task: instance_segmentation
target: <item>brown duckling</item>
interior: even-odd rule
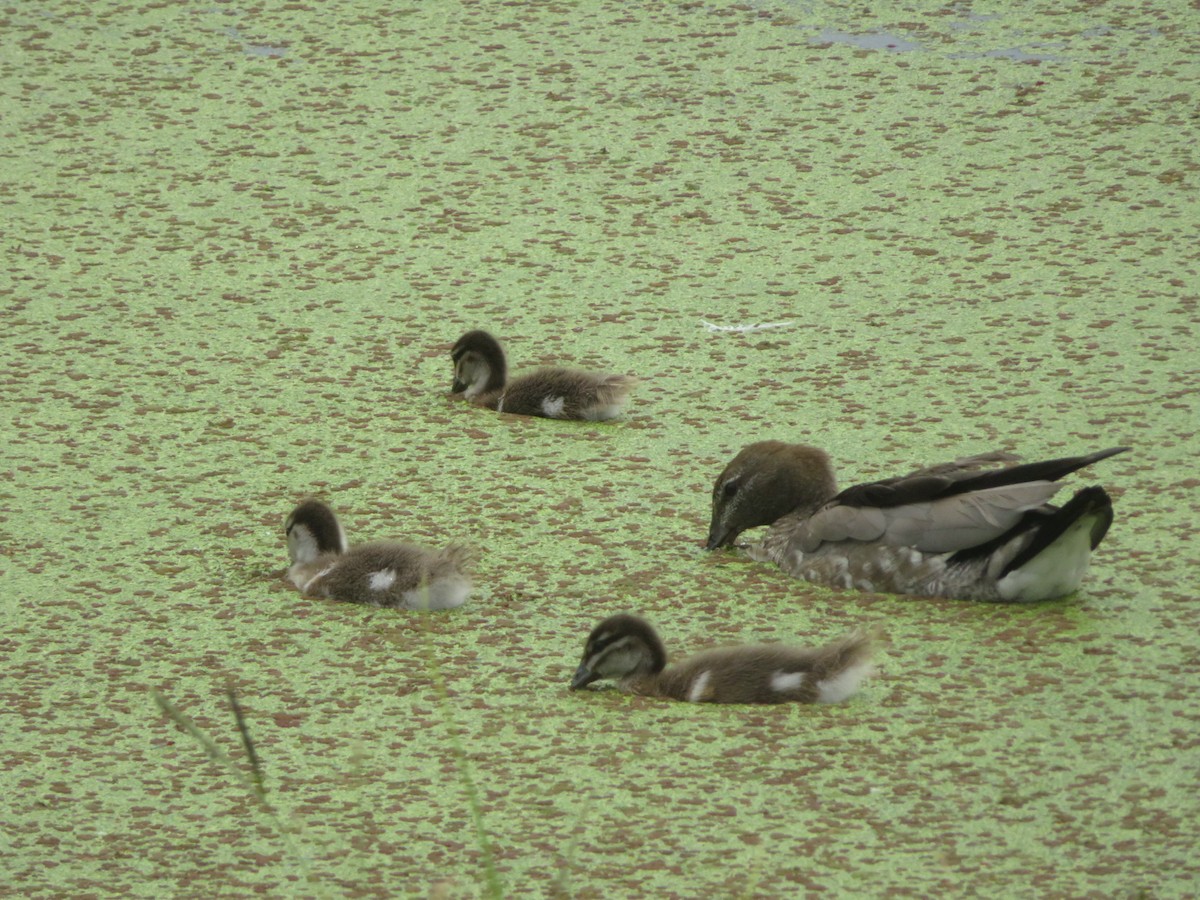
[[[748,550],[752,558],[772,561],[794,577],[837,588],[988,601],[1030,602],[1064,596],[1078,589],[1092,552],[1101,542],[1113,518],[1112,501],[1101,486],[1082,488],[1061,509],[1046,502],[1061,486],[1056,482],[1067,474],[1129,449],[1122,446],[1080,456],[1016,465],[1007,453],[984,454],[915,471],[905,476],[853,486],[839,493],[828,455],[815,447],[766,440],[746,446],[715,480],[708,550],[730,545],[746,528],[771,525],[762,541]]]
[[[291,565],[287,576],[303,594],[380,607],[415,609],[447,609],[461,606],[469,596],[471,581],[464,568],[473,560],[469,548],[453,544],[438,550],[392,541],[377,541],[348,547],[342,526],[330,507],[321,501],[309,499],[298,505],[286,520],[285,527]]]
[[[507,381],[507,365],[501,344],[487,331],[475,330],[465,334],[456,342],[451,352],[454,369],[452,392],[461,394],[472,403],[506,413],[550,418],[599,421],[609,420],[618,417],[636,379],[625,375],[602,375],[566,368],[544,368]]]
[[[587,640],[581,662],[569,686],[575,691],[603,678],[616,680],[619,688],[630,693],[693,702],[738,703],[779,703],[783,702],[836,703],[852,697],[871,673],[872,634],[857,631],[823,647],[812,649],[773,644],[733,646],[701,652],[666,670],[666,652],[659,636],[648,622],[634,615],[622,614],[607,618],[593,630]]]

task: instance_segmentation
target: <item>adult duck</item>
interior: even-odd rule
[[[1066,475],[1128,449],[1120,446],[1085,455],[1017,465],[1010,454],[989,453],[922,469],[900,477],[856,485],[839,493],[828,454],[816,447],[765,440],[745,447],[715,479],[707,549],[729,546],[748,527],[771,525],[763,540],[748,550],[751,557],[773,562],[793,576],[836,588],[989,601],[1029,602],[1059,597],[1077,590],[1085,574],[1091,553],[1104,537],[1114,517],[1110,498],[1101,486],[1083,487],[1061,508],[1048,503]]]

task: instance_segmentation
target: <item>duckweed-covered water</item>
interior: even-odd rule
[[[503,890],[517,897],[1188,896],[1197,878],[1197,405],[1197,31],[1187,4],[904,4],[884,10],[824,4],[584,3],[16,3],[0,12],[3,457],[0,532],[5,797],[0,892],[26,896],[486,896],[486,846]],[[826,447],[847,482],[998,447],[1038,459],[1128,443],[1135,449],[1070,480],[1106,485],[1118,516],[1077,596],[1024,608],[831,592],[791,580],[767,566],[703,553],[711,480],[742,444],[772,436]],[[651,617],[675,655],[722,643],[777,639],[811,644],[875,622],[891,636],[877,678],[848,705],[723,709],[565,690],[589,628],[622,609]],[[463,609],[430,617],[302,599],[284,583],[283,516],[307,494],[333,502],[353,539],[461,540],[480,548],[476,597]],[[627,418],[606,426],[507,418],[450,400],[449,344],[475,326],[501,336],[515,371],[557,361],[640,376]],[[274,818],[247,787],[252,765],[225,695],[238,695]],[[232,767],[160,711],[153,689],[192,719]],[[478,837],[468,787],[490,840]]]

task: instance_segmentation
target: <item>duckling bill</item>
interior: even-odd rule
[[[475,330],[463,335],[455,344],[451,352],[454,369],[453,393],[459,393],[472,403],[502,412],[535,417],[598,421],[610,420],[620,415],[636,379],[625,375],[603,375],[567,368],[544,368],[508,381],[506,359],[500,343],[487,331]]]
[[[838,703],[854,695],[872,672],[872,634],[857,631],[825,646],[811,649],[775,644],[733,646],[702,652],[666,669],[666,651],[656,631],[646,620],[625,613],[604,619],[588,636],[582,659],[569,687],[576,691],[602,679],[613,679],[622,690],[636,694],[690,702],[765,704],[789,702]]]
[[[1057,482],[1066,475],[1129,449],[1117,447],[1079,456],[1022,464],[1006,453],[987,453],[921,469],[904,476],[857,485],[838,492],[831,462],[825,452],[809,445],[767,441],[747,445],[726,467],[714,482],[708,550],[730,546],[745,529],[769,524],[765,538],[748,550],[750,557],[774,562],[794,577],[837,588],[989,601],[1031,602],[1064,596],[1079,588],[1092,552],[1105,536],[1114,516],[1111,499],[1100,485],[1081,489],[1061,508],[1047,502],[1062,487]]]
[[[470,595],[471,581],[466,571],[473,555],[468,548],[453,544],[439,550],[393,541],[376,541],[348,547],[344,531],[332,509],[320,500],[310,499],[299,504],[286,519],[285,528],[290,560],[289,579],[302,594],[379,607],[414,609],[449,609],[462,605]]]

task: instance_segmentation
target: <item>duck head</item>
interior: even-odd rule
[[[594,628],[586,642],[582,659],[571,681],[570,690],[577,690],[597,680],[606,679],[620,680],[633,675],[654,674],[662,671],[666,664],[666,653],[661,640],[651,625],[641,618],[625,613],[607,618]]]
[[[731,545],[744,530],[761,525],[770,525],[785,515],[798,510],[814,511],[837,494],[836,483],[828,455],[816,447],[773,441],[763,441],[748,445],[739,452],[715,480],[712,497],[712,515],[706,549],[712,550]]]
[[[315,499],[308,499],[299,504],[288,517],[285,523],[285,529],[290,559],[293,564],[311,562],[324,553],[344,554],[348,546],[343,529],[335,514],[327,504]]]
[[[468,399],[483,393],[503,388],[507,377],[505,357],[500,343],[487,331],[475,330],[465,334],[456,342],[451,351],[454,373],[452,393],[463,393]]]

